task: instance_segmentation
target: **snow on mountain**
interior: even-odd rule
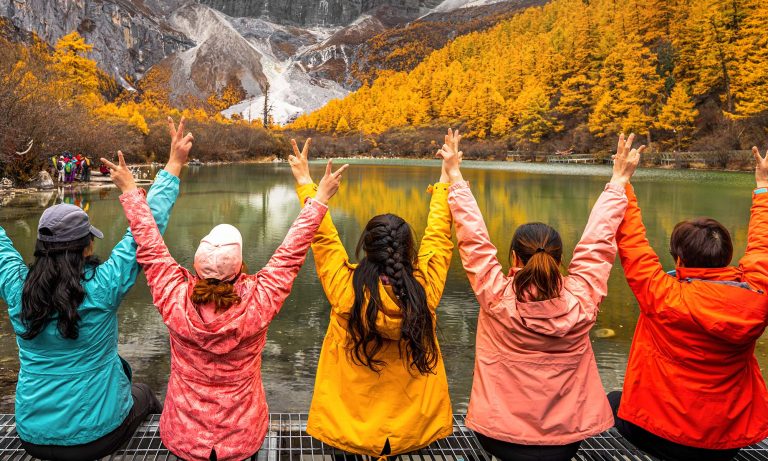
[[[445,0],[432,11],[437,12],[447,12],[452,11],[457,9],[473,7],[484,6],[502,2],[503,0]]]
[[[0,0],[0,15],[8,18],[20,29],[35,32],[51,44],[67,33],[77,29],[94,48],[91,56],[125,88],[135,90],[129,82],[141,79],[152,66],[170,75],[171,101],[180,106],[197,105],[235,80],[246,92],[249,98],[223,112],[228,115],[238,113],[247,118],[262,118],[265,88],[269,85],[270,103],[275,121],[283,123],[303,112],[317,109],[332,99],[343,97],[360,85],[355,69],[369,62],[367,44],[376,36],[389,33],[387,41],[397,36],[395,32],[426,14],[431,18],[459,8],[495,3],[500,0],[274,0],[102,0],[96,1]],[[434,21],[427,27],[449,37],[452,25],[444,25],[444,29],[434,28]],[[402,38],[403,44],[419,39],[415,36]]]

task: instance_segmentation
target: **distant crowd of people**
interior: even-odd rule
[[[75,155],[67,151],[57,157],[55,156],[51,158],[53,169],[55,170],[57,179],[59,184],[71,184],[76,181],[85,182],[89,182],[91,178],[91,159],[80,153]],[[102,164],[101,174],[108,174],[109,170]]]

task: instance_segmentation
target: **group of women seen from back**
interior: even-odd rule
[[[79,207],[59,204],[44,211],[39,224],[33,264],[27,266],[0,226],[0,297],[6,301],[19,348],[20,368],[16,396],[16,425],[24,449],[35,458],[59,460],[91,460],[119,450],[149,413],[162,413],[159,432],[166,447],[184,460],[243,460],[258,452],[267,433],[268,409],[261,377],[261,361],[269,324],[279,312],[311,247],[318,277],[330,304],[330,322],[322,347],[306,431],[316,439],[349,453],[379,457],[394,456],[424,447],[453,433],[452,412],[443,357],[438,340],[436,317],[454,249],[451,228],[455,225],[459,254],[480,305],[473,383],[466,423],[486,451],[501,460],[571,460],[584,440],[614,427],[632,443],[658,458],[672,460],[729,460],[741,449],[768,437],[768,393],[753,353],[768,320],[768,161],[755,149],[757,187],[753,200],[746,255],[732,268],[733,245],[727,229],[710,217],[680,222],[671,235],[670,246],[677,270],[666,274],[648,242],[631,180],[645,147],[633,148],[634,136],[620,137],[611,178],[597,200],[563,276],[563,243],[557,230],[544,223],[525,223],[515,230],[508,255],[512,268],[504,272],[469,184],[461,175],[460,133],[449,130],[438,156],[442,158],[441,178],[431,188],[430,214],[420,243],[411,224],[391,213],[373,217],[366,225],[351,259],[329,214],[328,203],[339,188],[346,165],[333,172],[330,160],[320,183],[314,183],[308,164],[310,139],[301,151],[295,142],[289,160],[302,210],[264,269],[249,275],[243,261],[241,233],[232,225],[219,224],[199,242],[192,271],[177,264],[162,238],[179,191],[179,175],[195,139],[169,119],[171,146],[169,161],[148,192],[137,187],[120,152],[118,165],[107,161],[130,227],[104,263],[94,256],[94,239],[104,237]],[[118,354],[117,308],[143,268],[155,305],[170,334],[171,370],[164,407],[146,385],[132,383],[130,366]],[[604,393],[589,335],[607,291],[607,282],[617,253],[641,309],[622,392]]]

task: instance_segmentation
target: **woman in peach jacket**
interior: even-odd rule
[[[512,242],[510,258],[516,262],[509,275],[504,275],[477,204],[459,169],[458,137],[456,133],[440,152],[452,184],[448,200],[456,225],[461,259],[481,308],[478,320],[474,377],[466,425],[475,431],[484,449],[504,461],[528,460],[567,461],[575,455],[582,440],[605,431],[613,425],[613,417],[599,376],[588,333],[595,323],[600,303],[607,293],[607,283],[616,253],[615,235],[627,205],[624,187],[638,165],[640,151],[630,149],[633,135],[626,144],[622,138],[615,160],[613,177],[595,204],[583,235],[575,249],[567,277],[561,275],[562,242],[556,230],[543,223],[526,224],[518,228]]]
[[[268,409],[261,377],[261,359],[269,325],[282,306],[304,261],[314,234],[327,212],[326,202],[336,193],[343,168],[332,174],[329,165],[315,199],[309,199],[289,230],[283,242],[262,270],[252,275],[243,273],[242,238],[236,228],[227,224],[218,225],[201,242],[195,255],[193,273],[182,267],[171,256],[151,214],[143,190],[137,189],[120,153],[120,166],[106,162],[112,171],[113,180],[123,192],[120,199],[138,247],[137,260],[144,270],[156,306],[169,330],[171,347],[171,371],[165,405],[160,421],[160,432],[163,443],[176,455],[188,461],[241,460],[254,455],[260,448],[267,432]]]

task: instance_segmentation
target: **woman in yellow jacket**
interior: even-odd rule
[[[433,187],[428,224],[419,251],[411,228],[402,218],[389,214],[376,216],[367,224],[355,252],[360,264],[351,264],[330,216],[326,216],[311,243],[319,277],[331,307],[331,318],[321,351],[307,427],[309,434],[327,444],[351,453],[374,456],[396,455],[421,448],[452,433],[452,414],[444,365],[435,333],[436,317],[435,311],[442,295],[453,250],[451,238],[451,219],[447,199],[449,185],[446,177]],[[310,139],[301,153],[293,140],[294,155],[288,158],[297,181],[297,191],[302,204],[318,189],[310,177],[307,159]]]

